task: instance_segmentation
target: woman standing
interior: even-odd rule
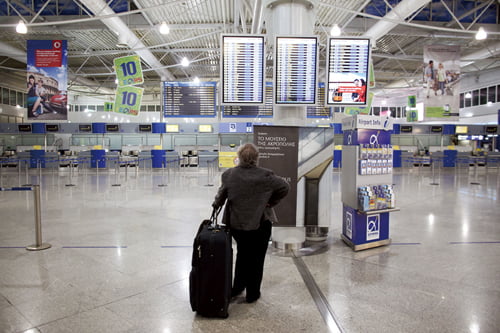
[[[260,296],[260,290],[263,274],[264,261],[271,233],[272,223],[277,222],[276,215],[272,207],[279,203],[287,194],[289,190],[289,185],[284,179],[276,175],[270,170],[257,166],[259,153],[257,147],[252,144],[245,144],[239,148],[238,153],[239,163],[236,167],[229,169],[222,174],[221,185],[213,203],[214,208],[221,207],[227,201],[223,219],[230,225],[231,233],[237,244],[237,252],[234,279],[231,295],[236,296],[240,294],[246,289],[246,301],[250,303],[255,302]]]

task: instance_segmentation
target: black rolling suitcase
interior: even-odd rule
[[[232,251],[231,236],[228,227],[217,224],[217,218],[220,211],[214,209],[211,218],[202,222],[194,239],[192,259],[192,269],[190,275],[190,301],[192,310],[203,316],[228,318],[228,308],[231,296],[232,274]]]

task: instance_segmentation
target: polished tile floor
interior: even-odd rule
[[[389,246],[354,252],[340,240],[341,222],[339,172],[333,170],[333,217],[327,242],[310,244],[306,250],[291,254],[270,249],[267,256],[261,299],[252,304],[245,303],[243,297],[232,301],[227,320],[201,318],[191,311],[188,298],[188,282],[192,240],[200,221],[210,215],[210,206],[217,187],[218,173],[210,180],[206,171],[193,168],[171,173],[169,179],[160,172],[140,171],[116,176],[112,171],[96,173],[92,171],[69,178],[67,171],[44,171],[41,178],[43,241],[52,244],[52,248],[34,253],[23,248],[34,243],[33,192],[0,192],[0,332],[337,332],[460,332],[477,333],[500,332],[500,181],[500,170],[480,168],[475,175],[473,169],[447,170],[432,174],[429,168],[396,170],[394,176],[399,212],[391,214],[390,235],[393,243]],[[0,187],[14,187],[28,182],[39,183],[38,174],[34,169],[29,177],[8,169],[2,171]],[[77,186],[64,186],[71,182]]]

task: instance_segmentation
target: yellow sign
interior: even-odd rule
[[[219,152],[219,167],[227,168],[231,168],[236,166],[237,164],[237,152]]]
[[[342,145],[335,145],[334,148],[334,150],[342,150]]]
[[[447,145],[447,150],[454,150],[457,148],[453,145],[449,145],[448,147]]]
[[[33,148],[35,150],[42,150],[42,146],[40,145],[34,145]]]

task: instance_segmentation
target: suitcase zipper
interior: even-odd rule
[[[198,251],[198,257],[201,258],[201,245],[198,245],[197,249]]]

